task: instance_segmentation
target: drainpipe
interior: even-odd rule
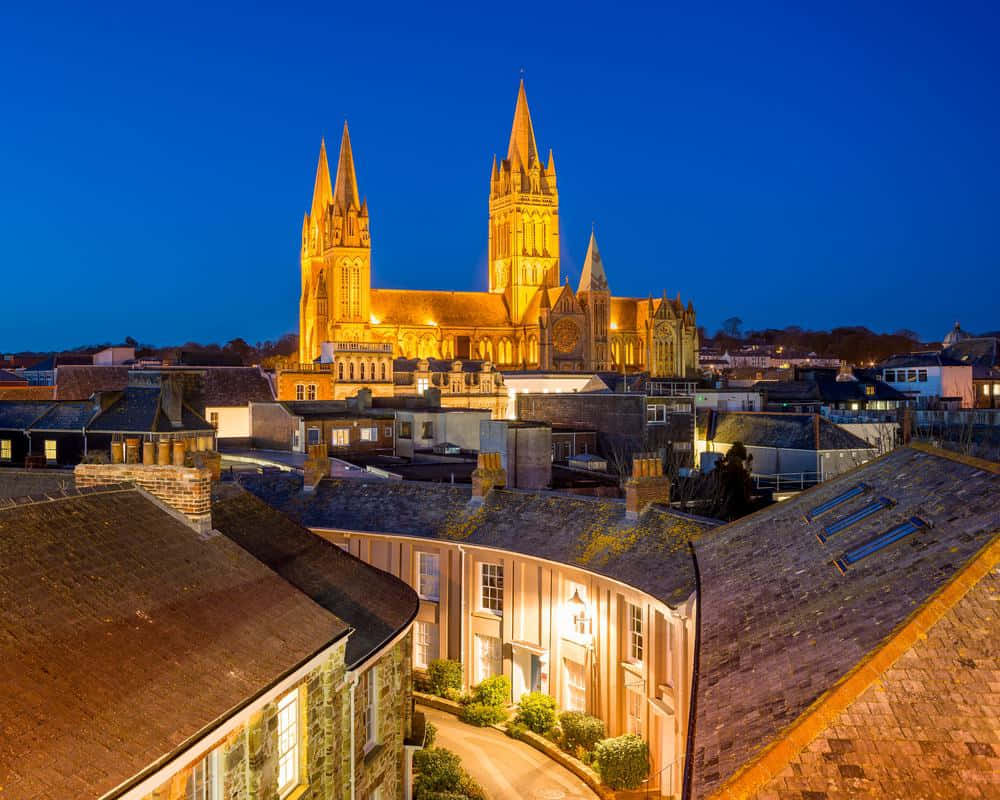
[[[460,557],[460,573],[459,582],[460,604],[459,631],[460,660],[467,666],[464,672],[468,673],[469,664],[467,663],[470,659],[466,658],[467,652],[465,638],[466,624],[465,626],[466,610],[465,574],[466,558],[466,553],[465,549],[462,545],[458,545]],[[466,686],[471,685],[471,680],[467,680]]]
[[[356,689],[359,681],[359,677],[356,673],[352,678],[350,689],[350,800],[355,800],[356,786],[355,768],[356,752],[355,729]]]

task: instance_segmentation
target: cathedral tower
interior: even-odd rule
[[[587,322],[587,348],[586,357],[591,369],[606,370],[611,368],[611,363],[608,338],[611,297],[607,278],[593,229],[592,231],[577,293],[577,297],[586,312]]]
[[[519,88],[507,156],[498,165],[495,157],[491,171],[489,205],[489,292],[505,294],[513,323],[519,325],[530,302],[541,287],[555,288],[560,286],[558,198],[554,160],[550,149],[547,165],[541,165],[522,79]]]
[[[303,223],[301,260],[302,292],[300,303],[300,328],[299,361],[307,364],[319,357],[322,342],[336,339],[359,340],[364,338],[370,315],[370,240],[367,202],[360,199],[348,127],[345,120],[335,181],[331,186],[325,143],[321,142],[311,210],[305,216]]]

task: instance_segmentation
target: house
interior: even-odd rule
[[[914,401],[918,407],[923,408],[950,401],[962,408],[972,408],[974,403],[973,386],[973,365],[951,357],[942,352],[924,352],[894,356],[880,365],[881,379]]]
[[[754,474],[766,476],[801,474],[805,480],[822,481],[872,459],[876,454],[875,449],[867,442],[841,428],[818,414],[754,412],[717,412],[707,409],[698,413],[698,427],[696,437],[696,451],[703,469],[716,459],[708,454],[725,454],[736,442],[741,442],[753,459],[752,470]]]
[[[519,420],[485,420],[480,423],[480,451],[497,453],[508,484],[513,488],[537,489],[550,486],[552,477],[552,427],[550,423]]]
[[[233,448],[248,447],[251,439],[250,402],[272,402],[275,397],[274,390],[268,377],[260,367],[208,367],[194,371],[200,381],[191,396],[191,404],[215,429],[220,448]]]
[[[390,409],[372,409],[366,402],[359,403],[355,400],[250,402],[251,445],[255,449],[306,453],[309,445],[326,443],[329,455],[342,458],[360,455],[393,455],[395,448],[395,412]]]
[[[764,410],[763,390],[738,388],[698,388],[695,393],[695,409],[709,408],[719,411],[755,411]],[[766,388],[770,383],[761,385]]]
[[[321,798],[360,797],[409,798],[409,755],[414,748],[409,651],[418,598],[406,585],[311,534],[233,485],[213,492],[207,471],[185,467],[87,464],[76,468],[76,487],[54,486],[46,472],[18,475],[14,501],[0,478],[0,592],[6,598],[4,636],[0,638],[0,673],[5,689],[0,767],[5,795],[53,800],[68,798],[230,797],[249,790],[256,796]]]
[[[974,408],[1000,408],[1000,339],[993,337],[967,337],[957,340],[942,351],[942,356],[958,363],[971,365],[972,373]]]
[[[492,419],[492,412],[488,409],[466,408],[448,408],[437,405],[437,393],[432,391],[427,398],[373,398],[373,408],[392,409],[395,413],[396,426],[395,455],[405,458],[412,458],[420,452],[453,455],[478,452],[480,445],[480,426],[483,421]]]

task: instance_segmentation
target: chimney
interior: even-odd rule
[[[161,409],[168,419],[172,427],[179,428],[183,426],[182,414],[183,396],[183,376],[176,374],[161,374],[160,395],[160,401]]]
[[[626,494],[626,517],[634,521],[652,503],[670,504],[670,479],[664,475],[662,462],[660,458],[652,454],[638,454],[633,460],[632,474],[625,486]]]
[[[365,387],[358,390],[356,398],[356,406],[358,411],[364,411],[370,409],[372,406],[372,392],[370,388]]]
[[[304,467],[304,476],[303,491],[307,493],[313,492],[323,478],[330,475],[330,462],[326,443],[321,443],[307,445],[307,457]]]
[[[506,471],[502,468],[500,452],[482,452],[478,454],[477,467],[472,473],[472,498],[474,502],[483,502],[493,488],[504,488],[506,484]]]
[[[211,471],[205,468],[150,465],[128,463],[124,464],[78,464],[73,472],[77,488],[92,487],[125,483],[132,483],[157,499],[199,532],[211,531]]]

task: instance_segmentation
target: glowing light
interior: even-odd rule
[[[610,329],[613,330],[617,330],[617,324],[613,322],[610,325]]]
[[[435,326],[437,325],[436,321],[432,320],[427,320],[425,324],[429,326]]]
[[[376,326],[380,324],[380,319],[376,318],[374,314],[370,315],[370,324],[375,325],[377,325]]]

